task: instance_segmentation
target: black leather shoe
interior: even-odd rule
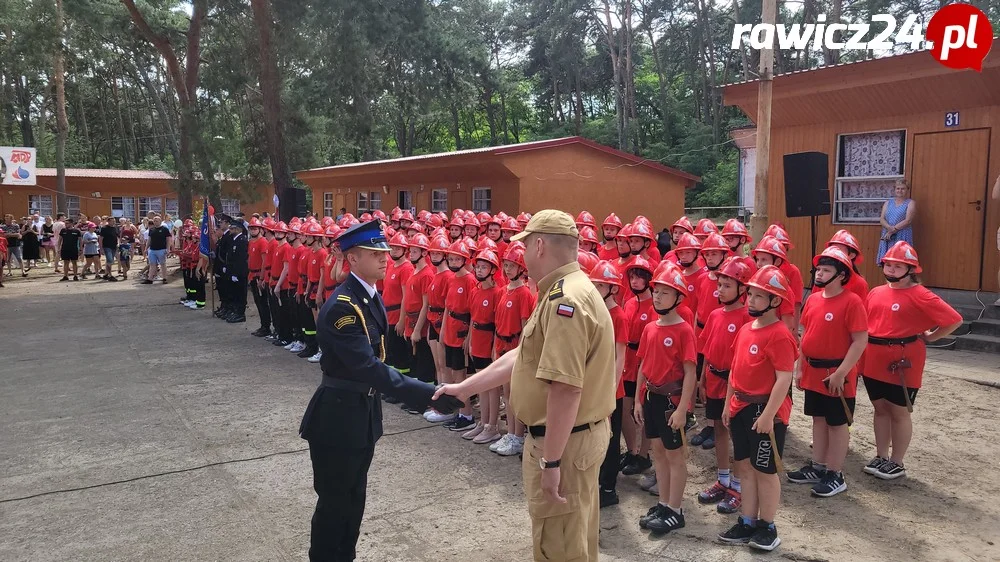
[[[238,315],[234,315],[227,318],[226,321],[229,323],[241,323],[246,322],[246,317],[242,313]]]
[[[315,346],[308,346],[296,355],[300,358],[308,358],[314,356],[318,351],[318,347],[314,345]]]
[[[267,329],[262,327],[250,334],[256,337],[263,337],[270,334],[270,331]]]

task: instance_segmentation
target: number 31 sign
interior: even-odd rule
[[[946,112],[944,121],[945,127],[958,127],[960,124],[960,115],[958,111],[953,112]]]

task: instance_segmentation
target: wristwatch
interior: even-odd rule
[[[552,461],[548,461],[544,458],[540,458],[539,465],[541,469],[548,469],[559,468],[561,461],[561,459]]]

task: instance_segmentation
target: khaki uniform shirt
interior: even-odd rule
[[[574,426],[606,419],[615,410],[615,347],[612,321],[606,306],[595,287],[575,261],[556,270],[538,282],[538,304],[523,329],[511,381],[511,406],[517,419],[530,426],[545,425],[549,383],[558,382],[582,388],[582,395]]]

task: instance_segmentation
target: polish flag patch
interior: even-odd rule
[[[575,307],[565,304],[560,304],[557,308],[557,314],[565,317],[572,318],[575,311]]]

